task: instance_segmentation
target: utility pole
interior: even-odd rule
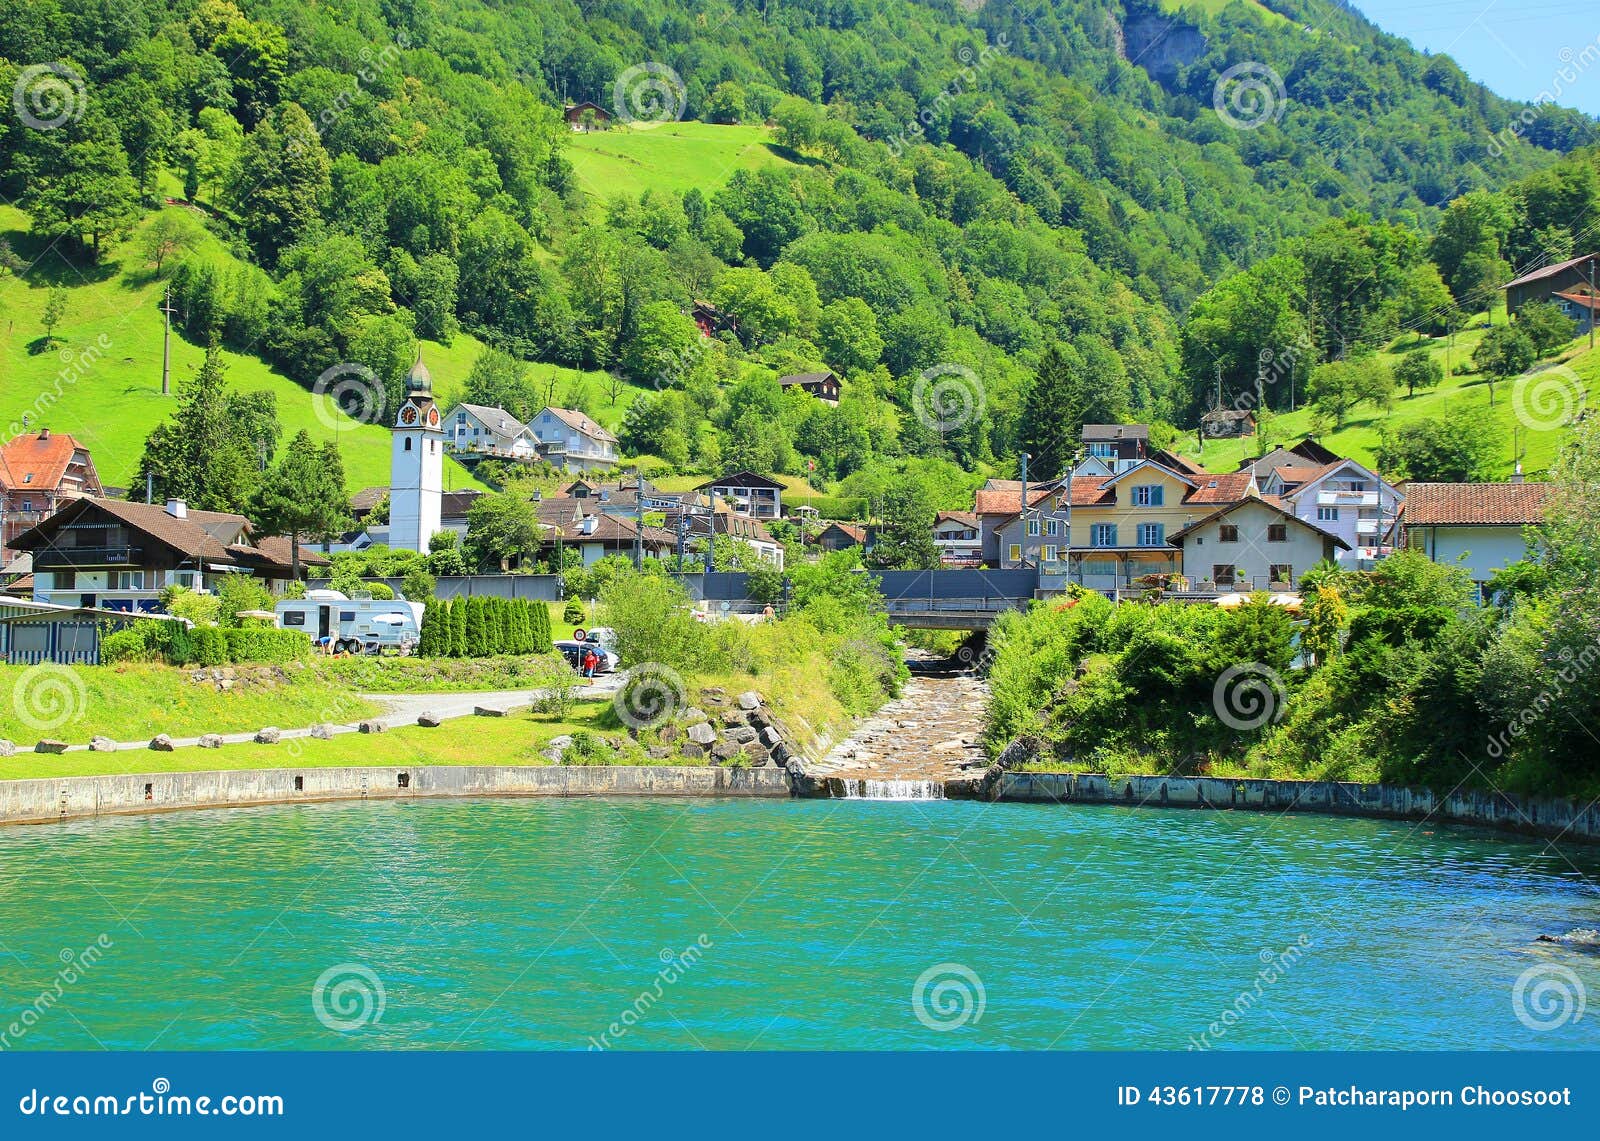
[[[173,310],[171,306],[170,284],[166,287],[162,307],[164,319],[163,358],[161,391],[163,395],[170,395],[170,347],[171,317]]]
[[[643,549],[642,545],[643,511],[642,480],[636,467],[634,471],[636,496],[635,507],[635,514],[636,530],[634,548],[634,568],[639,570],[642,566]]]
[[[1019,458],[1021,464],[1019,525],[1021,529],[1020,540],[1020,548],[1022,552],[1022,564],[1026,567],[1028,548],[1027,518],[1028,498],[1028,465],[1031,455],[1024,451]]]
[[[1595,346],[1595,323],[1596,309],[1595,286],[1595,259],[1592,255],[1589,261],[1590,308],[1589,347],[1591,351]]]

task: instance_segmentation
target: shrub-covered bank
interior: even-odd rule
[[[1341,574],[1326,565],[1310,577],[1298,619],[1263,597],[1231,613],[1209,605],[1112,603],[1097,595],[1034,606],[1028,614],[1007,615],[994,630],[986,745],[994,756],[1018,736],[1038,738],[1041,764],[1104,772],[1174,772],[1395,782],[1447,790],[1461,784],[1543,795],[1594,796],[1600,789],[1600,559],[1600,421],[1581,425],[1560,463],[1536,561],[1516,564],[1496,577],[1482,606],[1464,572],[1404,550],[1363,574]]]

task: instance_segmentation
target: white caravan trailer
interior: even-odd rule
[[[403,599],[387,600],[359,597],[352,600],[340,591],[308,590],[304,599],[286,599],[278,601],[275,607],[277,627],[298,630],[310,635],[316,646],[339,652],[377,654],[388,648],[403,653],[411,653],[419,640],[424,604]]]

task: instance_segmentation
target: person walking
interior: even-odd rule
[[[588,679],[594,679],[599,660],[594,650],[590,648],[585,650],[582,660],[582,668],[583,676]]]

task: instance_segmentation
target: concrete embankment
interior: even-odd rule
[[[1468,824],[1600,843],[1600,807],[1562,800],[1521,797],[1490,791],[1464,790],[1446,795],[1403,786],[1314,781],[1160,776],[1113,776],[1079,773],[1035,773],[1008,771],[999,773],[989,791],[990,800],[1322,813]]]
[[[97,816],[183,809],[378,798],[537,796],[767,797],[784,798],[791,796],[790,775],[780,767],[741,770],[710,766],[552,766],[540,767],[419,765],[210,771],[72,777],[0,781],[0,824],[41,823]]]

